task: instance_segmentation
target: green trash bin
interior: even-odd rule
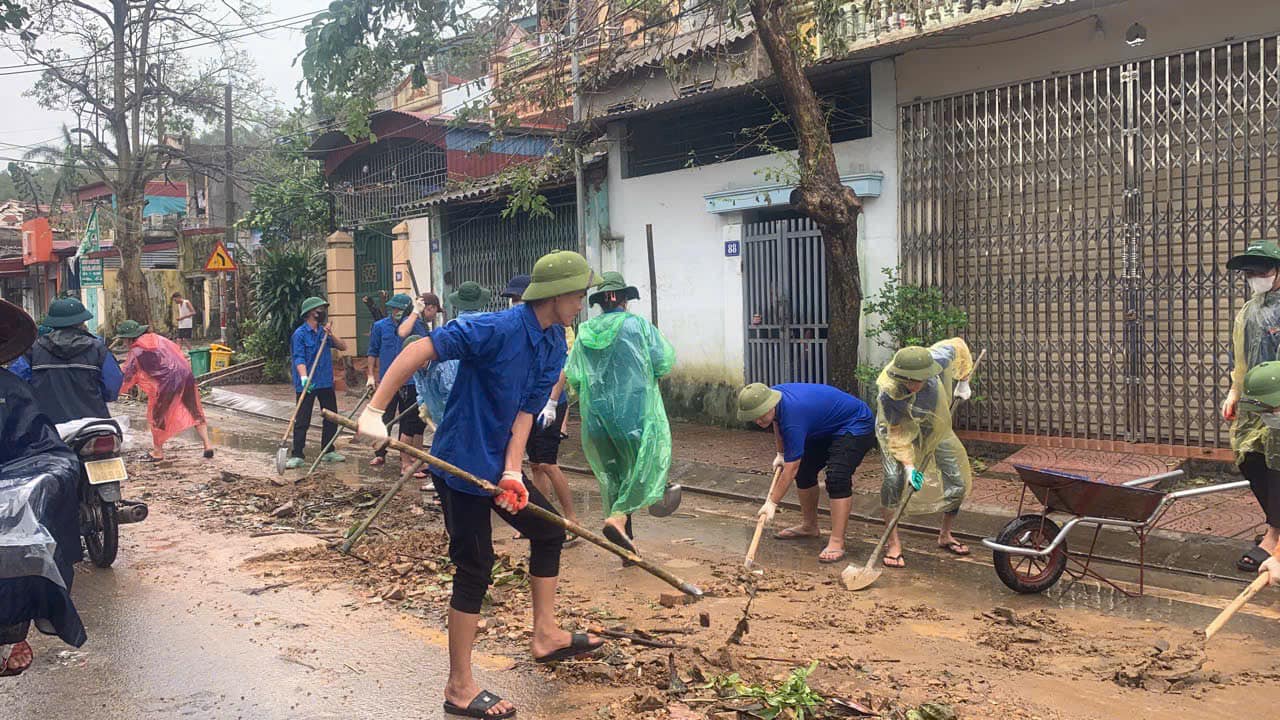
[[[194,376],[198,377],[208,373],[210,369],[210,360],[211,356],[209,348],[203,349],[193,349],[188,352],[188,356]]]

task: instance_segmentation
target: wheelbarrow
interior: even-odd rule
[[[1087,576],[1103,582],[1129,597],[1143,594],[1145,587],[1145,546],[1148,537],[1178,500],[1245,488],[1250,484],[1246,481],[1235,481],[1165,493],[1147,486],[1184,477],[1181,470],[1162,473],[1119,484],[1111,484],[1059,471],[1014,465],[1024,485],[1019,503],[1018,516],[1005,525],[996,537],[982,540],[983,545],[992,550],[995,572],[1006,586],[1018,593],[1040,593],[1056,584],[1065,572],[1074,582]],[[1138,541],[1139,590],[1136,594],[1123,589],[1102,575],[1093,562],[1098,539],[1103,526],[1133,531]],[[1070,553],[1067,538],[1077,526],[1092,527],[1093,532],[1087,551]],[[1040,512],[1024,513],[1028,490],[1041,505]],[[1068,516],[1061,526],[1050,515]]]

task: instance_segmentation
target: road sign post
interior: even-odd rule
[[[223,241],[218,241],[206,262],[204,269],[208,272],[224,273],[219,281],[220,335],[221,342],[225,344],[227,340],[226,319],[226,287],[227,283],[225,273],[238,271],[237,266]]]

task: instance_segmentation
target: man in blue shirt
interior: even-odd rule
[[[742,390],[739,396],[739,419],[774,429],[778,451],[772,465],[781,470],[758,514],[772,520],[778,504],[795,481],[802,510],[802,524],[778,532],[775,537],[785,539],[820,537],[817,515],[818,500],[817,477],[819,471],[826,467],[825,483],[830,502],[832,533],[818,560],[824,563],[838,562],[845,556],[844,543],[848,519],[852,506],[852,476],[868,451],[876,445],[875,420],[870,408],[861,400],[828,385],[799,383],[781,384],[771,388],[755,382]]]
[[[285,467],[296,468],[303,464],[306,436],[310,426],[315,401],[318,399],[322,408],[336,412],[337,407],[334,383],[331,349],[345,351],[348,347],[344,340],[334,334],[327,318],[328,302],[321,297],[310,297],[303,302],[301,315],[304,321],[293,333],[291,341],[291,365],[297,398],[301,400],[293,431],[292,453]],[[337,425],[325,419],[322,424],[322,447],[327,447],[337,431]],[[345,457],[333,450],[322,457],[324,462],[344,462]],[[319,359],[312,375],[308,375],[318,355]]]
[[[500,718],[515,715],[514,705],[477,685],[470,664],[482,602],[490,583],[493,559],[491,516],[493,511],[530,541],[529,572],[533,611],[532,654],[537,662],[558,661],[593,652],[603,644],[598,637],[561,630],[555,621],[554,606],[561,548],[566,536],[562,527],[521,511],[530,501],[554,513],[549,501],[522,475],[522,461],[535,415],[541,412],[561,372],[566,356],[564,329],[578,314],[593,275],[584,258],[573,251],[557,251],[542,257],[535,266],[524,304],[504,311],[462,316],[401,351],[359,421],[359,438],[377,443],[388,436],[380,418],[394,391],[417,370],[436,360],[459,360],[458,375],[432,444],[437,457],[484,479],[498,478],[499,495],[492,496],[459,478],[435,469],[432,473],[450,537],[449,555],[455,570],[448,620],[450,669],[445,691],[445,713]]]
[[[408,312],[413,303],[407,294],[395,294],[386,303],[388,315],[374,323],[371,328],[367,354],[367,384],[369,388],[375,388],[400,352],[404,343],[399,333],[400,326],[409,319]],[[411,379],[397,394],[389,404],[383,416],[384,424],[389,426],[406,411],[417,406]],[[416,412],[407,412],[399,421],[400,441],[415,447],[421,447],[425,424]],[[429,332],[425,324],[415,317],[410,325],[411,331],[408,335],[426,336]],[[386,447],[378,449],[370,463],[374,467],[385,465]],[[413,459],[407,456],[400,456],[401,473],[414,463]],[[425,479],[425,473],[419,473],[417,477]]]

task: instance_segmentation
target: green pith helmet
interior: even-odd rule
[[[1268,361],[1255,366],[1246,373],[1244,380],[1244,387],[1242,404],[1246,410],[1261,411],[1269,411],[1274,408],[1280,407],[1280,361]]]
[[[1264,271],[1280,267],[1280,245],[1277,245],[1276,240],[1252,242],[1244,253],[1230,258],[1227,263],[1227,270],[1249,270]]]
[[[908,346],[896,352],[888,369],[889,374],[897,379],[923,381],[942,373],[942,368],[933,358],[927,348],[919,346]]]
[[[745,422],[751,422],[762,416],[775,407],[781,400],[781,393],[761,383],[752,383],[743,388],[740,392],[738,398],[738,420]]]
[[[448,300],[457,312],[478,310],[486,306],[491,301],[492,295],[488,289],[473,281],[466,281],[461,284],[458,289],[448,295]]]
[[[127,319],[115,327],[115,334],[116,338],[134,339],[149,331],[149,325],[143,325],[131,319]]]
[[[413,334],[403,339],[402,345],[402,350],[407,347],[413,343],[418,341],[422,339],[422,336]]]
[[[76,326],[92,318],[93,314],[85,309],[81,302],[73,298],[61,298],[50,304],[47,314],[42,323],[56,329]]]
[[[523,295],[523,300],[529,302],[587,290],[592,284],[593,274],[587,262],[583,256],[573,251],[557,250],[541,257],[534,266],[531,276],[532,280]]]
[[[306,299],[302,302],[300,317],[305,318],[309,313],[318,308],[324,307],[328,305],[328,301],[323,298],[314,296]]]
[[[407,294],[397,293],[387,300],[385,304],[387,308],[399,310],[405,310],[411,307],[413,303],[411,298]]]
[[[610,293],[621,293],[623,299],[627,301],[639,299],[639,294],[636,288],[627,284],[622,274],[614,271],[606,271],[600,277],[601,281],[596,287],[596,291],[589,296],[588,300],[589,304],[598,304],[602,302],[605,296]]]

